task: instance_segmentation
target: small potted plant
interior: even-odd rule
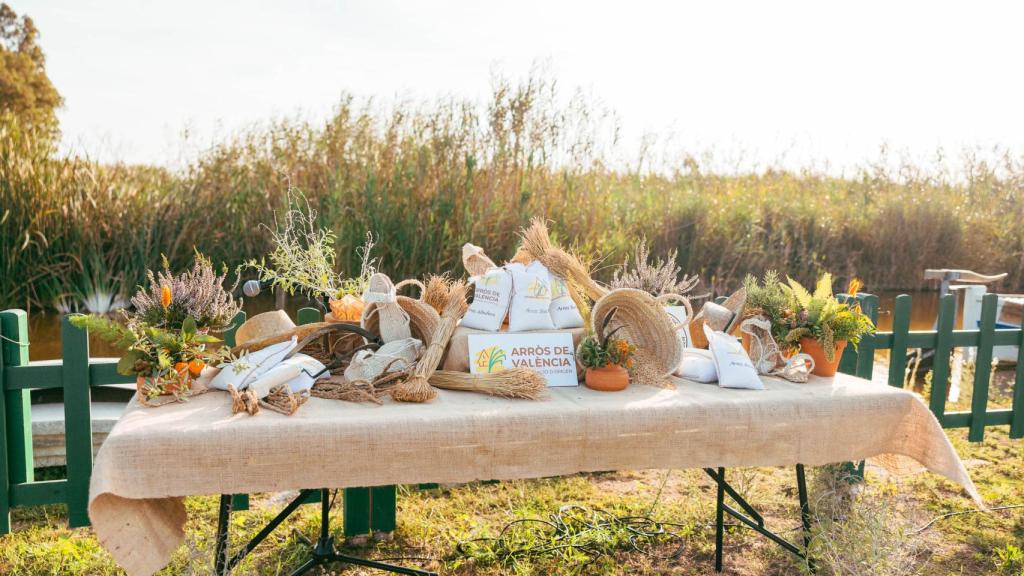
[[[856,302],[840,302],[833,294],[831,285],[832,279],[831,274],[825,273],[819,279],[813,293],[791,278],[781,286],[786,293],[790,303],[785,313],[784,324],[788,330],[783,341],[792,346],[799,345],[801,351],[812,356],[815,363],[814,374],[827,377],[835,375],[842,352],[848,343],[856,347],[864,334],[874,333],[875,327]],[[848,294],[856,294],[860,287],[860,282],[854,279],[848,288]]]
[[[603,339],[592,333],[582,340],[577,351],[577,359],[585,369],[585,384],[592,389],[602,391],[621,391],[629,385],[629,371],[633,366],[636,347],[624,339],[614,338],[614,331]]]
[[[335,246],[336,236],[332,231],[317,225],[317,214],[302,195],[289,190],[289,202],[287,210],[275,229],[262,225],[270,232],[274,249],[265,259],[246,261],[239,269],[253,269],[258,273],[259,279],[292,295],[299,292],[318,302],[327,299],[330,312],[324,320],[359,323],[364,307],[362,296],[376,268],[376,260],[370,257],[374,243],[372,235],[368,233],[366,243],[355,251],[362,260],[358,276],[345,278],[335,271],[337,255]],[[305,203],[304,207],[299,203],[299,199]]]

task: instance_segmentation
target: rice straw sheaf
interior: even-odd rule
[[[542,263],[553,273],[563,278],[572,280],[584,288],[591,299],[597,300],[608,293],[608,289],[602,286],[592,279],[586,267],[574,256],[552,244],[546,224],[542,219],[534,218],[531,222],[531,226],[522,232],[523,246],[531,256]]]
[[[428,381],[437,368],[459,320],[465,313],[468,307],[466,299],[468,287],[464,281],[455,281],[448,285],[447,298],[439,322],[427,347],[410,378],[398,384],[392,392],[392,397],[396,400],[406,402],[425,402],[434,398],[437,394]]]
[[[440,320],[440,316],[434,308],[420,300],[400,295],[396,299],[399,305],[409,317],[412,336],[422,341],[428,347]],[[365,329],[374,334],[379,334],[379,317],[375,314],[367,317],[365,324]]]
[[[653,369],[659,377],[666,377],[676,369],[682,359],[682,348],[676,333],[676,327],[672,322],[664,308],[653,296],[644,291],[628,288],[613,289],[605,296],[596,302],[591,312],[591,323],[600,338],[605,338],[614,330],[616,336],[623,338],[636,345],[639,353],[638,363],[642,358],[647,365],[644,369]],[[644,380],[653,380],[649,377]]]
[[[441,389],[477,392],[504,398],[536,400],[543,398],[546,394],[546,382],[543,376],[536,371],[525,368],[513,368],[507,370],[486,374],[474,374],[452,371],[437,371],[428,379],[431,385]]]
[[[439,314],[444,310],[445,304],[448,300],[451,282],[445,275],[437,275],[433,274],[427,276],[424,290],[421,295],[421,300],[433,308]]]

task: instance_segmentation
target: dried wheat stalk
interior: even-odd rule
[[[592,279],[586,267],[577,258],[552,244],[546,224],[542,219],[534,218],[531,222],[531,226],[522,232],[523,246],[530,254],[534,258],[538,260],[553,273],[566,279],[574,281],[585,289],[590,298],[597,300],[608,292],[608,289],[602,286]]]
[[[429,381],[431,385],[442,389],[477,392],[504,398],[511,398],[535,400],[543,398],[546,394],[546,382],[543,376],[536,371],[525,368],[515,368],[487,374],[473,374],[451,371],[436,371],[430,376]]]
[[[417,364],[410,378],[398,384],[392,392],[392,397],[396,400],[406,402],[425,402],[434,398],[437,393],[430,385],[429,378],[437,368],[459,320],[465,313],[468,306],[466,299],[468,287],[464,281],[454,281],[449,286],[447,299],[438,325],[428,347]]]

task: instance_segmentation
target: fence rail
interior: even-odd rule
[[[88,490],[93,461],[90,398],[94,387],[131,383],[135,379],[117,374],[115,359],[90,358],[87,333],[62,320],[62,360],[29,362],[27,314],[19,309],[0,312],[0,494],[0,534],[11,532],[10,513],[11,508],[66,503],[70,528],[89,524],[87,512]],[[981,441],[988,426],[1009,425],[1011,438],[1024,438],[1024,330],[996,328],[997,295],[985,295],[978,329],[954,330],[957,297],[948,294],[941,299],[936,330],[910,331],[911,296],[897,296],[893,312],[893,330],[864,337],[857,351],[848,346],[841,360],[840,371],[869,379],[874,376],[876,351],[890,350],[887,384],[900,387],[904,386],[908,350],[919,348],[935,350],[929,407],[944,428],[969,428],[968,440]],[[64,402],[67,478],[59,480],[34,481],[30,395],[31,390],[63,389]],[[395,529],[395,486],[345,489],[345,532],[350,535]],[[977,347],[971,411],[946,412],[951,356],[957,347]],[[1011,408],[988,409],[993,346],[1018,346],[1017,362]],[[856,297],[865,312],[877,322],[879,297],[860,293]],[[320,321],[320,310],[305,308],[297,313],[298,324]],[[225,343],[234,344],[234,330],[225,333]],[[244,311],[233,323],[238,327],[246,318]],[[244,506],[247,497],[241,495],[238,504]]]

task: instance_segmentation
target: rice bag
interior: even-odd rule
[[[554,329],[550,312],[551,300],[551,290],[548,278],[542,275],[513,269],[511,273],[513,290],[511,304],[509,308],[509,331],[516,332],[535,330],[547,330]]]
[[[685,348],[683,355],[683,359],[674,374],[682,378],[693,381],[704,383],[714,383],[718,380],[717,370],[712,353],[708,350],[693,348]]]
[[[465,327],[494,332],[499,330],[508,312],[513,290],[511,274],[500,268],[493,268],[483,275],[474,277],[470,281],[474,286],[474,293],[473,300],[463,318],[461,323]]]
[[[709,343],[709,349],[713,356],[718,376],[719,387],[764,390],[764,385],[747,353],[737,339],[723,332],[714,330],[705,324],[703,327],[704,333]]]
[[[551,304],[549,310],[554,327],[559,329],[568,328],[579,328],[584,326],[584,321],[576,304],[569,294],[566,280],[552,273],[539,261],[534,261],[525,269],[531,273],[535,273],[548,278],[551,290]]]

